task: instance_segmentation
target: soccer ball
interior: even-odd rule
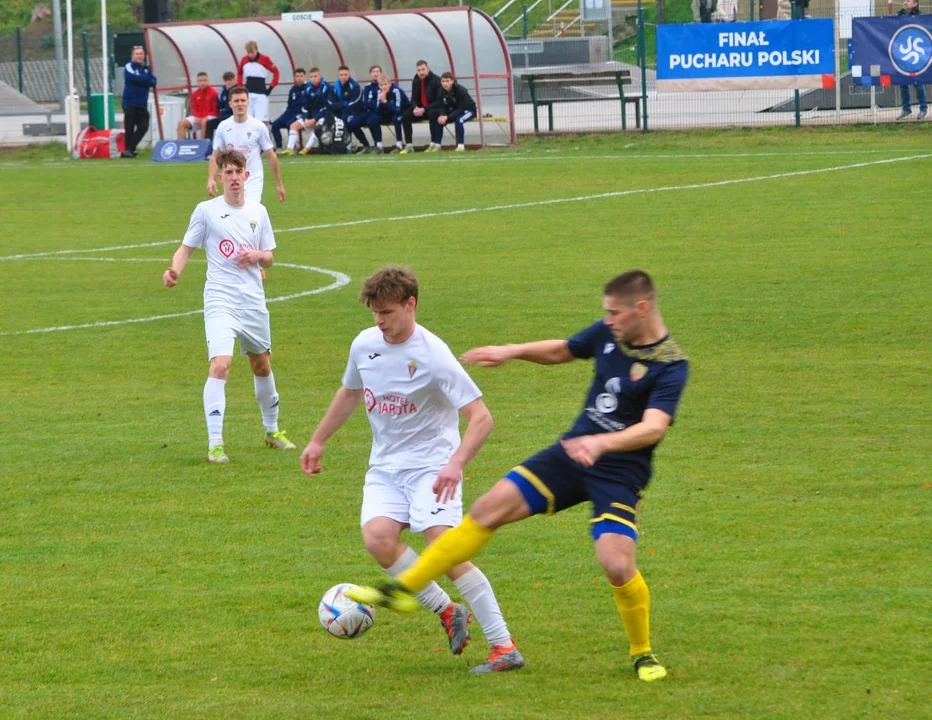
[[[365,633],[374,624],[374,610],[372,606],[356,602],[345,595],[345,591],[357,586],[347,583],[343,583],[330,588],[323,596],[320,602],[318,612],[321,626],[333,636],[342,639],[354,639]]]

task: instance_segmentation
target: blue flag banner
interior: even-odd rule
[[[834,32],[832,19],[808,19],[785,21],[744,22],[721,24],[657,25],[657,87],[660,92],[778,88],[834,88]]]
[[[850,63],[854,84],[866,86],[875,85],[882,86],[932,83],[932,15],[907,15],[890,17],[866,17],[853,19],[851,45],[852,57]]]
[[[152,162],[183,162],[204,161],[208,160],[212,151],[212,143],[207,140],[168,140],[157,142],[153,150],[152,157]]]

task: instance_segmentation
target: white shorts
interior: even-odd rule
[[[251,178],[246,181],[244,189],[244,195],[246,200],[250,200],[256,202],[261,202],[262,200],[264,178],[254,179]]]
[[[205,311],[205,327],[209,360],[219,356],[233,356],[235,340],[239,338],[242,353],[262,354],[271,351],[269,312],[263,309],[241,310],[234,310],[226,308],[213,308]]]
[[[458,485],[454,498],[444,503],[437,502],[432,487],[442,467],[412,470],[389,470],[372,466],[366,474],[361,512],[361,526],[365,526],[368,522],[377,517],[387,517],[400,523],[409,525],[411,531],[420,533],[434,526],[454,527],[462,522],[462,484]]]
[[[194,116],[188,116],[184,119],[190,124],[192,128],[196,128],[196,120],[198,119],[203,120],[203,126],[206,126],[207,122],[211,120],[216,118],[218,116],[208,116],[204,118],[197,118]]]
[[[269,101],[268,96],[260,93],[249,93],[248,115],[253,117],[263,122],[269,122]]]

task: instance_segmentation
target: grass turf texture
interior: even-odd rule
[[[319,627],[315,610],[322,592],[339,581],[377,581],[381,575],[359,540],[358,510],[370,436],[361,412],[330,442],[323,475],[310,480],[299,472],[297,455],[266,450],[247,364],[237,357],[227,388],[227,467],[208,466],[200,393],[207,370],[201,316],[37,335],[0,336],[8,363],[2,377],[0,468],[0,713],[5,716],[390,717],[791,717],[918,716],[928,713],[930,500],[929,245],[925,236],[930,158],[765,181],[452,216],[290,232],[303,226],[771,175],[928,153],[927,127],[607,136],[525,143],[515,151],[405,158],[284,161],[288,202],[279,207],[267,178],[266,195],[279,243],[276,260],[339,270],[353,278],[343,289],[270,306],[283,427],[302,446],[338,384],[351,338],[371,321],[355,296],[364,274],[389,261],[412,264],[422,283],[419,319],[458,352],[480,344],[566,336],[600,316],[600,285],[622,268],[644,267],[656,275],[664,318],[692,359],[692,377],[675,427],[659,452],[642,519],[641,566],[653,593],[653,640],[672,677],[654,686],[639,685],[629,667],[625,637],[588,541],[586,507],[503,530],[480,557],[529,666],[519,673],[477,679],[465,671],[486,656],[479,627],[463,658],[450,657],[438,622],[426,612],[407,618],[380,612],[370,633],[353,643],[334,640]],[[58,149],[0,155],[4,224],[0,255],[132,245],[180,238],[194,204],[203,198],[205,167],[93,162],[58,165]],[[175,313],[200,307],[204,265],[193,264],[170,293],[159,282],[174,245],[5,262],[0,332]],[[548,368],[520,364],[473,372],[497,421],[496,432],[468,470],[467,503],[518,461],[553,440],[577,413],[591,373],[587,362]],[[326,276],[276,266],[266,285],[270,297],[330,284]],[[153,260],[141,262],[81,261],[81,257]]]

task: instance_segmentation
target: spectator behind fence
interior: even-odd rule
[[[477,116],[477,105],[471,97],[465,87],[456,82],[451,73],[446,72],[440,77],[443,91],[439,108],[430,110],[433,132],[432,143],[426,152],[435,152],[441,149],[445,126],[453,124],[455,128],[456,145],[456,152],[465,151],[465,123]]]
[[[155,86],[157,81],[145,61],[145,52],[142,46],[135,46],[132,50],[131,61],[124,66],[124,88],[122,96],[122,106],[124,115],[125,149],[121,154],[122,158],[136,158],[136,148],[149,129],[150,115],[148,108],[149,89]]]
[[[290,126],[288,148],[282,151],[282,155],[288,155],[293,153],[297,147],[299,139],[299,132],[306,130],[310,131],[307,143],[299,154],[306,154],[316,147],[318,139],[314,129],[324,118],[330,107],[332,92],[332,86],[324,79],[318,67],[312,67],[309,72],[309,82],[306,86],[304,103],[301,113],[296,121]]]
[[[269,125],[269,107],[268,96],[279,83],[280,73],[277,67],[268,56],[259,53],[256,41],[250,40],[245,45],[246,54],[240,59],[237,70],[237,86],[245,86],[249,94],[248,115]],[[272,80],[268,82],[268,73],[272,73]]]
[[[378,104],[375,123],[369,126],[374,138],[380,144],[382,134],[381,125],[393,124],[396,138],[396,147],[390,152],[397,153],[403,150],[403,143],[402,114],[410,105],[410,101],[402,89],[387,76],[383,74],[380,79],[379,87]]]
[[[228,71],[223,74],[223,80],[224,86],[220,92],[217,101],[217,116],[209,121],[206,128],[206,139],[212,140],[215,131],[220,122],[227,119],[233,115],[229,102],[229,92],[235,83],[235,73]]]
[[[306,89],[306,74],[304,68],[296,68],[294,74],[294,85],[289,91],[287,106],[282,114],[272,123],[271,128],[272,135],[278,150],[282,150],[282,138],[281,131],[286,128],[290,128],[301,114],[304,105]]]
[[[920,83],[915,83],[917,101],[919,105],[919,109],[918,120],[925,120],[928,110],[926,87]],[[897,120],[903,120],[907,118],[912,114],[911,107],[909,85],[905,84],[900,86],[901,90],[902,111]],[[896,13],[900,16],[921,15],[918,5],[918,0],[904,0],[903,7]]]
[[[202,137],[206,137],[208,122],[217,118],[219,96],[216,89],[209,84],[207,73],[202,71],[197,74],[197,88],[191,92],[189,97],[190,115],[180,120],[177,127],[177,139],[186,139],[189,129],[192,134],[192,138],[196,138],[198,130],[202,130]]]
[[[431,108],[439,109],[442,95],[442,87],[439,76],[431,72],[426,60],[419,60],[416,65],[416,75],[412,80],[411,107],[402,113],[402,122],[404,135],[405,147],[401,154],[414,153],[412,123],[429,120],[431,138],[435,137],[435,128],[429,112]],[[435,144],[431,142],[429,149]]]

